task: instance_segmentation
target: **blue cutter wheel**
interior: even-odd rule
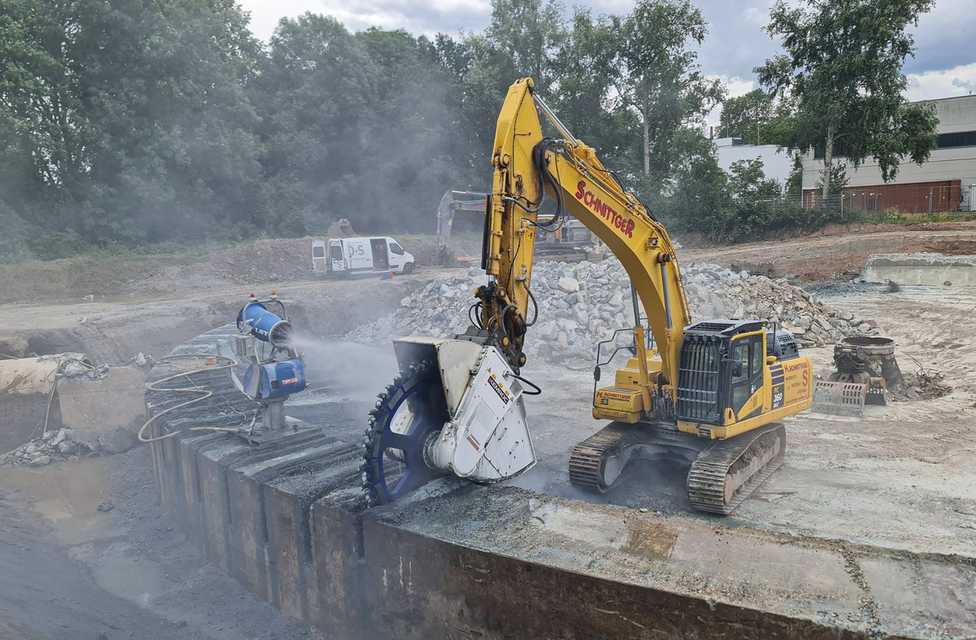
[[[429,467],[424,460],[424,450],[429,440],[435,437],[448,417],[440,380],[428,363],[412,366],[395,379],[378,398],[376,406],[370,413],[364,441],[365,446],[364,461],[362,466],[364,491],[369,506],[391,503],[443,473]]]

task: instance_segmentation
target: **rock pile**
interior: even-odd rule
[[[55,429],[31,440],[0,458],[0,464],[13,465],[44,466],[53,462],[90,456],[121,453],[136,445],[136,438],[133,433],[123,428],[116,429],[97,434],[85,432],[78,432],[70,428]]]
[[[526,344],[528,355],[559,359],[573,354],[588,357],[595,352],[597,342],[608,338],[615,329],[633,326],[633,318],[629,281],[622,266],[615,258],[596,262],[567,263],[542,261],[536,263],[531,287],[539,306],[539,321],[532,327]],[[778,322],[795,335],[802,346],[818,346],[834,342],[845,336],[875,333],[874,325],[828,307],[803,290],[786,282],[743,272],[737,273],[714,264],[693,264],[683,267],[682,273],[693,321],[703,319],[760,319]],[[347,336],[351,340],[371,342],[412,334],[442,336],[463,332],[469,324],[467,312],[473,301],[472,293],[475,287],[487,281],[482,271],[473,268],[465,277],[437,279],[402,300],[400,307],[394,314],[358,329]]]

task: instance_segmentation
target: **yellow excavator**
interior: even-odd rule
[[[599,161],[593,149],[574,137],[533,89],[533,79],[523,78],[510,86],[497,122],[492,155],[492,189],[486,204],[482,259],[489,283],[475,289],[468,332],[450,338],[408,337],[394,342],[401,375],[380,395],[366,431],[363,470],[364,488],[370,505],[391,502],[440,475],[451,474],[485,484],[505,480],[527,470],[537,461],[526,420],[525,397],[542,391],[519,373],[527,360],[522,346],[539,313],[531,290],[534,240],[537,227],[554,228],[571,215],[599,237],[625,268],[631,283],[636,322],[599,345],[594,373],[593,418],[613,422],[573,448],[569,461],[569,478],[574,485],[600,492],[611,490],[631,460],[664,454],[683,456],[690,464],[687,480],[688,500],[694,509],[728,515],[783,463],[786,440],[781,420],[807,409],[812,403],[812,367],[809,359],[800,355],[790,333],[759,320],[709,320],[692,323],[674,245],[662,223]],[[616,361],[622,331],[633,334],[625,349],[626,365],[616,371],[612,385],[598,388],[602,368]],[[544,137],[540,113],[560,137]],[[542,213],[543,200],[551,199],[555,212]]]

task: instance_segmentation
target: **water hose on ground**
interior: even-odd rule
[[[162,357],[159,362],[171,360],[192,358],[196,359],[203,358],[209,360],[214,359],[218,364],[210,365],[187,371],[182,371],[146,384],[146,390],[164,393],[181,394],[196,394],[196,396],[166,409],[152,416],[142,425],[137,434],[139,441],[145,443],[151,443],[171,438],[184,431],[218,431],[237,432],[240,428],[214,427],[192,427],[171,432],[158,436],[146,436],[146,430],[159,419],[168,414],[179,409],[185,408],[208,399],[214,395],[213,390],[205,388],[193,382],[191,375],[201,373],[207,373],[231,368],[237,365],[236,361],[225,356],[210,354],[187,354]],[[193,386],[183,387],[159,387],[165,383],[184,377]]]

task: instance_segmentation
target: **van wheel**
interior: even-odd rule
[[[414,272],[414,263],[408,263],[403,266],[402,273],[405,274],[410,274]]]

